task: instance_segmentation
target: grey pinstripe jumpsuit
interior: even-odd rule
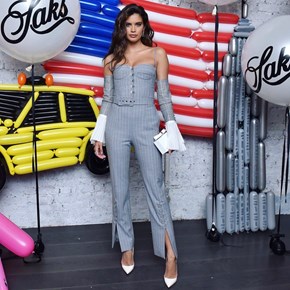
[[[153,142],[153,136],[159,132],[160,120],[154,104],[154,91],[156,80],[156,66],[149,64],[140,64],[133,67],[125,64],[116,66],[112,76],[105,76],[104,94],[101,113],[107,115],[107,121],[105,135],[105,139],[110,166],[113,197],[112,242],[113,247],[118,235],[121,251],[133,250],[134,246],[134,235],[131,217],[129,186],[129,167],[131,146],[134,146],[135,153],[138,161],[147,193],[147,199],[150,217],[154,251],[155,255],[165,258],[165,233],[167,232],[174,252],[177,258],[177,251],[171,215],[168,201],[165,194],[162,167],[162,157]],[[174,120],[168,82],[167,80],[157,81],[158,87],[158,99],[165,121]]]

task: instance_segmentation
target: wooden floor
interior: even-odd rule
[[[110,290],[158,290],[167,289],[163,281],[164,261],[152,255],[152,243],[149,223],[134,223],[136,240],[135,249],[135,259],[136,269],[128,276],[120,269],[120,255],[118,246],[111,250],[111,225],[97,225],[45,228],[41,229],[42,237],[45,247],[41,262],[25,264],[21,258],[15,256],[6,249],[3,249],[2,260],[9,286],[9,290],[22,290],[35,289],[48,290],[67,289],[82,290],[87,289]],[[246,232],[230,235],[226,234],[222,235],[222,242],[212,242],[205,237],[205,220],[196,221],[174,221],[177,242],[179,250],[179,280],[171,289],[180,290],[203,289],[223,290],[250,289],[269,289],[273,290],[290,289],[290,255],[287,253],[282,256],[273,254],[269,247],[270,232]],[[290,216],[283,216],[280,231],[286,235],[282,240],[290,249]],[[29,233],[35,240],[37,233],[36,229],[29,229]]]

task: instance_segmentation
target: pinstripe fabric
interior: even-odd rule
[[[110,166],[110,171],[112,183],[113,199],[112,244],[114,247],[115,240],[118,238],[122,252],[134,248],[134,235],[131,217],[129,186],[129,175],[130,153],[131,146],[134,146],[147,193],[147,200],[149,209],[154,250],[155,255],[165,258],[165,234],[167,230],[174,251],[177,258],[177,252],[171,215],[169,205],[165,195],[162,167],[162,157],[158,150],[153,143],[153,136],[158,133],[160,121],[154,103],[154,87],[156,75],[155,66],[144,64],[133,68],[126,65],[118,66],[113,73],[115,92],[113,103],[108,114],[107,120],[105,137]],[[116,92],[120,92],[117,96]]]
[[[107,115],[108,112],[111,105],[113,101],[114,93],[113,76],[109,75],[111,76],[105,76],[104,79],[104,89],[102,105],[101,107],[100,114]]]
[[[126,105],[132,106],[136,104],[152,104],[154,100],[155,71],[155,67],[150,64],[140,64],[134,67],[131,67],[125,64],[116,66],[113,76],[114,76],[114,83],[115,93],[114,98],[113,102],[121,106]]]

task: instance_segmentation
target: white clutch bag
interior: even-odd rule
[[[168,152],[169,147],[168,144],[168,134],[166,130],[167,129],[162,129],[158,134],[154,136],[154,143],[155,145],[161,153],[162,154],[166,154],[164,153]]]

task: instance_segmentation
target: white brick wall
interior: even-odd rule
[[[107,223],[111,221],[111,189],[109,176],[94,176],[86,169],[85,165],[77,165],[77,166],[39,173],[40,209],[42,226],[72,225],[79,224]],[[170,201],[173,219],[200,219],[205,217],[205,197],[211,190],[211,163],[212,149],[211,140],[193,137],[185,137],[187,151],[183,153],[173,153],[171,158],[170,187]],[[4,188],[0,193],[0,211],[21,227],[33,227],[37,226],[36,209],[35,179],[33,175],[9,177]],[[284,117],[285,108],[269,104],[268,137],[266,141],[267,169],[267,190],[272,190],[278,197],[279,193],[282,147],[283,141]],[[290,14],[290,6],[287,1],[249,0],[249,18],[256,27],[274,16]],[[135,220],[144,220],[148,217],[145,193],[136,161],[133,155],[131,170],[132,213]],[[11,58],[0,52],[0,69],[1,83],[17,83],[17,74],[25,69],[25,64]],[[182,7],[193,8],[199,13],[212,10],[210,6],[196,1],[168,0],[159,2]],[[220,11],[232,12],[240,14],[240,0],[239,2],[226,6],[221,6]],[[283,202],[283,213],[290,213],[290,205]],[[41,65],[36,65],[36,71],[38,75],[42,73]]]

